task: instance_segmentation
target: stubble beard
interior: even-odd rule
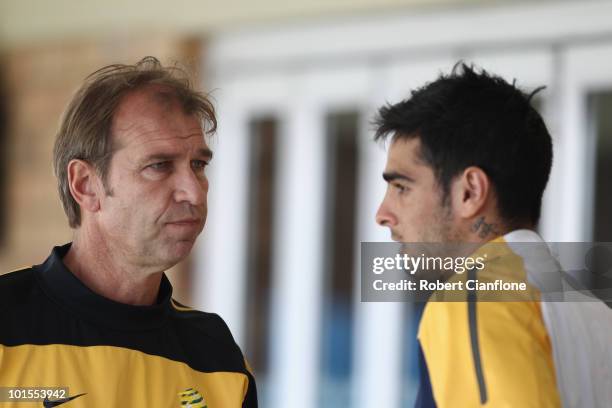
[[[453,247],[456,247],[461,241],[461,237],[454,223],[454,218],[451,205],[444,200],[439,207],[432,219],[431,225],[423,231],[420,238],[418,254],[414,254],[414,248],[409,249],[403,244],[402,252],[415,256],[425,255],[427,257],[441,257],[454,256]],[[446,280],[453,274],[446,271],[429,270],[425,271],[419,270],[413,276],[417,279],[423,279],[429,281]]]

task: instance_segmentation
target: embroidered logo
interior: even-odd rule
[[[200,393],[196,390],[192,388],[189,388],[179,393],[178,393],[180,405],[181,408],[207,408],[206,402]]]

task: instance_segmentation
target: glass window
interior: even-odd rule
[[[590,97],[591,117],[596,137],[594,193],[594,223],[593,228],[594,234],[593,241],[612,241],[612,184],[611,180],[612,172],[612,91],[607,91],[594,94]]]
[[[325,121],[325,129],[327,138],[326,195],[324,296],[322,320],[320,407],[350,406],[350,385],[352,366],[353,327],[354,323],[352,307],[354,280],[356,191],[357,185],[358,132],[359,116],[357,112],[336,112],[328,114]]]
[[[269,354],[270,308],[273,249],[273,228],[275,175],[275,155],[278,127],[278,121],[272,117],[254,118],[249,124],[250,137],[249,156],[248,229],[247,276],[246,337],[245,354],[258,379],[258,391],[261,401],[265,401],[266,389],[266,379],[268,372]]]

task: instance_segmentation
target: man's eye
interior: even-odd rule
[[[397,191],[397,192],[401,194],[407,191],[407,188],[404,186],[400,184],[394,183],[393,186]]]
[[[196,170],[203,170],[209,163],[208,161],[200,160],[193,160],[192,163],[192,167]]]
[[[169,169],[170,165],[170,162],[165,161],[163,162],[159,162],[148,165],[147,167],[153,169],[153,170],[162,171]]]

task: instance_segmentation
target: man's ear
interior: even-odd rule
[[[74,199],[79,205],[83,211],[96,212],[100,209],[100,186],[101,182],[93,166],[85,161],[77,159],[73,159],[68,163],[67,170],[68,182],[71,194]]]
[[[475,217],[483,210],[486,205],[490,195],[492,186],[489,178],[485,172],[480,168],[475,166],[470,166],[463,171],[462,174],[456,177],[452,184],[451,192],[453,200],[452,201],[455,213],[462,218],[467,219]]]

